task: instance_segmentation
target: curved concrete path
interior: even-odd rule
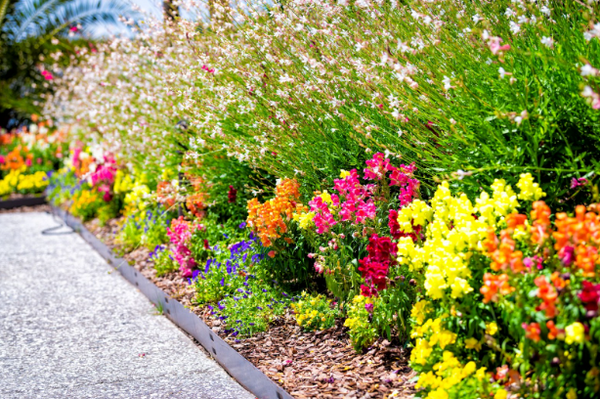
[[[221,368],[165,317],[157,315],[151,303],[118,273],[110,273],[110,266],[76,234],[47,236],[40,234],[42,230],[57,224],[50,215],[42,213],[0,214],[0,398],[211,398],[245,399],[254,397],[238,384]]]

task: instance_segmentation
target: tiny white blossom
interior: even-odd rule
[[[516,23],[513,21],[511,21],[509,25],[510,25],[510,29],[513,34],[517,34],[520,30],[520,25]]]
[[[506,70],[505,72],[504,68],[500,67],[498,71],[499,71],[499,75],[500,79],[504,79],[504,78],[506,74]]]
[[[540,9],[541,12],[546,15],[549,16],[551,15],[551,11],[548,7],[544,5]]]
[[[595,76],[598,74],[598,70],[594,68],[589,64],[587,64],[582,67],[581,68],[581,76],[585,77],[586,76]]]
[[[547,47],[549,48],[553,48],[554,44],[554,41],[552,37],[548,37],[544,36],[543,38],[542,36],[541,43],[543,44]]]
[[[582,96],[588,98],[588,97],[592,97],[596,95],[593,90],[590,86],[585,86],[582,92],[581,93]]]
[[[279,77],[279,82],[282,83],[292,83],[294,80],[294,78],[289,76],[287,73],[284,75]]]
[[[443,78],[442,82],[444,85],[444,90],[447,91],[451,88],[452,88],[451,83],[450,77],[444,76],[444,80]]]

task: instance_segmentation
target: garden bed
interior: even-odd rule
[[[216,333],[261,371],[297,398],[412,397],[414,390],[414,378],[416,374],[408,365],[408,351],[381,338],[361,354],[354,350],[342,322],[338,320],[334,327],[319,332],[305,332],[298,326],[290,310],[272,323],[268,331],[242,340],[233,338],[224,333],[220,320],[211,315],[210,309],[205,306],[200,307],[191,304],[196,291],[177,272],[158,277],[149,256],[150,251],[142,247],[124,254],[123,258],[145,277],[167,294],[194,312]],[[95,221],[85,223],[85,227],[110,248],[118,253],[124,251],[114,240],[114,235],[118,231],[117,220],[113,219],[101,226]]]

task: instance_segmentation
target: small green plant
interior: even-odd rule
[[[249,279],[248,285],[236,290],[234,294],[228,296],[219,302],[212,312],[224,321],[227,328],[225,331],[233,336],[247,337],[262,331],[266,331],[269,324],[277,317],[283,315],[290,302],[290,298],[288,294],[279,290],[277,286],[264,285],[253,279]]]
[[[154,261],[154,267],[159,277],[178,270],[180,266],[173,259],[170,250],[164,249],[167,247],[163,245],[157,245],[154,251],[150,254],[150,258]]]
[[[309,295],[305,292],[303,292],[299,301],[290,305],[294,311],[297,324],[307,330],[321,330],[329,328],[335,324],[335,320],[339,315],[339,309],[334,302],[322,295],[312,296]]]
[[[373,343],[378,335],[377,330],[371,322],[372,314],[379,302],[378,297],[365,297],[361,295],[358,295],[353,298],[352,302],[349,306],[348,317],[343,325],[349,328],[349,333],[352,344],[356,351],[360,351]]]

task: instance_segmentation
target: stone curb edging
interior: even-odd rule
[[[0,209],[9,209],[27,206],[33,206],[47,204],[46,197],[42,195],[43,196],[28,196],[21,198],[5,200],[0,201]]]
[[[207,326],[202,319],[185,307],[178,301],[170,297],[123,259],[115,256],[111,250],[91,233],[79,220],[60,208],[52,206],[52,213],[56,215],[75,231],[112,266],[122,274],[129,282],[135,286],[152,302],[158,307],[163,309],[163,313],[173,322],[196,339],[227,372],[246,389],[261,399],[292,399],[292,396],[280,387],[228,344]]]

